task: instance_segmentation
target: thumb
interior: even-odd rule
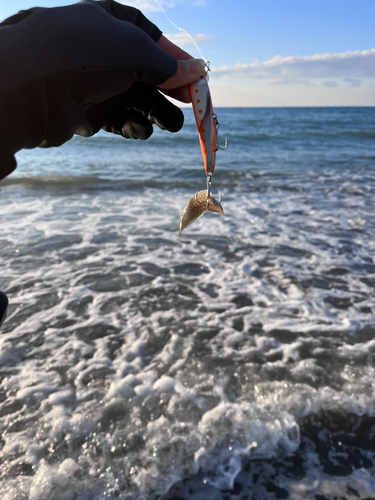
[[[162,84],[157,87],[164,89],[173,89],[185,86],[191,83],[195,82],[199,79],[201,75],[205,73],[205,62],[201,59],[190,59],[186,60],[178,60],[177,63],[178,67],[176,72],[173,76],[169,78]]]

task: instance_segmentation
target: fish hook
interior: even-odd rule
[[[217,116],[218,115],[214,114],[212,116],[213,122],[216,130],[217,138],[218,136],[218,132],[220,125],[218,121]],[[219,146],[218,137],[216,140],[216,151],[219,150],[223,150],[227,149],[228,145],[228,141],[226,137],[225,140],[225,145],[223,148]]]
[[[198,192],[196,192],[195,197],[195,199],[197,203],[202,205],[209,202],[214,205],[219,205],[222,200],[222,196],[220,192],[219,196],[219,200],[217,201],[212,201],[211,198],[211,185],[212,173],[207,174],[207,182],[206,180],[207,190],[207,196],[205,200],[203,201],[199,201],[198,198]]]

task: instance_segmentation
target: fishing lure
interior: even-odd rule
[[[219,123],[213,109],[211,97],[208,85],[208,72],[200,77],[198,81],[189,85],[189,89],[195,118],[206,176],[207,189],[198,193],[187,202],[181,214],[179,225],[179,237],[181,237],[182,232],[186,227],[194,222],[207,211],[218,213],[224,216],[224,212],[221,206],[221,194],[218,201],[215,200],[211,193],[211,183],[215,167],[216,155],[216,151],[219,149],[223,150],[227,148],[227,139],[224,148],[220,148],[217,137]],[[209,71],[209,62],[207,68]]]

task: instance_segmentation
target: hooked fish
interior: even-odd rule
[[[222,207],[220,202],[216,201],[212,195],[213,194],[208,194],[208,190],[202,190],[188,200],[181,214],[179,224],[179,239],[183,231],[186,227],[192,224],[202,216],[206,211],[217,213],[221,215],[225,215]],[[205,199],[207,201],[205,204]]]

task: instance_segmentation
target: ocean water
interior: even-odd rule
[[[213,185],[214,196],[222,192],[225,217],[208,213],[178,238],[178,218],[187,199],[206,184],[192,111],[186,110],[185,128],[175,136],[158,130],[145,144],[102,133],[91,139],[77,137],[59,149],[24,151],[18,154],[19,169],[0,184],[0,288],[10,296],[9,314],[0,337],[0,498],[7,500],[101,500],[111,498],[130,500],[274,500],[370,499],[375,497],[375,215],[375,108],[312,108],[304,109],[217,109],[221,143],[228,136],[229,149],[218,153]]]

